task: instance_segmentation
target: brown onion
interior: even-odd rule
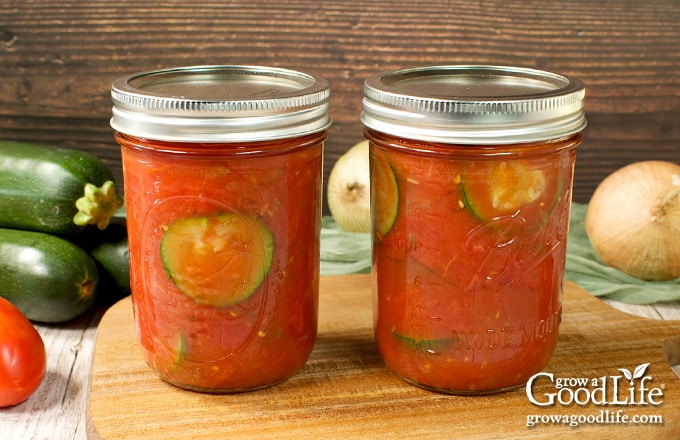
[[[585,229],[593,247],[604,263],[634,277],[644,280],[668,280],[680,276],[680,165],[662,161],[644,161],[634,163],[617,170],[601,182],[590,200],[585,220]]]

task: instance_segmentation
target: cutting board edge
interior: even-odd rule
[[[651,322],[655,321],[654,319],[631,315],[616,309],[607,304],[600,301],[575,283],[570,283],[574,285],[569,287],[569,292],[577,292],[577,295],[588,295],[588,299],[597,301],[603,309],[620,319],[625,320],[633,320],[643,322]],[[340,283],[355,286],[363,290],[362,294],[370,292],[370,283],[367,279],[371,275],[356,275],[349,279],[342,276],[321,277],[322,290],[335,283]],[[90,394],[88,394],[87,411],[88,409],[88,434],[89,438],[98,439],[104,438],[96,427],[97,423],[92,419],[91,409]],[[129,316],[130,321],[133,321],[131,300],[128,296],[112,306],[113,311],[121,311]],[[659,325],[673,325],[680,321],[659,321]],[[528,438],[532,438],[533,434],[529,431],[524,430],[523,434]],[[554,429],[546,432],[552,434],[560,434],[561,430]],[[599,434],[593,434],[593,438],[601,436],[602,429],[594,430]],[[96,343],[95,354],[95,358],[99,347]],[[533,433],[539,435],[536,429]],[[97,333],[97,340],[101,336]],[[92,382],[89,389],[92,390]],[[106,314],[102,319],[106,319]],[[660,436],[657,438],[664,438]]]

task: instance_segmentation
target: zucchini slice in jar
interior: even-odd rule
[[[426,353],[432,355],[439,355],[441,350],[449,348],[453,345],[453,339],[422,339],[405,335],[400,333],[395,330],[391,332],[392,336],[399,342],[405,345],[413,351]]]
[[[390,230],[397,216],[399,204],[399,192],[395,176],[393,171],[384,152],[376,148],[371,148],[371,155],[372,157],[370,170],[371,176],[371,201],[373,216],[374,228],[375,232],[381,237],[385,236]]]
[[[163,264],[169,277],[182,292],[198,303],[218,307],[225,307],[236,304],[249,298],[258,288],[271,268],[273,253],[273,237],[270,231],[254,217],[239,213],[228,213],[212,216],[194,217],[177,220],[169,225],[162,238],[160,249]]]
[[[461,180],[462,190],[466,206],[482,221],[487,222],[499,217],[514,215],[521,212],[524,217],[531,221],[538,221],[549,213],[559,197],[561,185],[556,173],[550,173],[544,168],[536,166],[530,161],[509,160],[505,161],[472,162],[466,167]]]

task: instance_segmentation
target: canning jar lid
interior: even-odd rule
[[[117,80],[112,84],[111,93],[113,104],[112,128],[125,134],[148,139],[176,142],[245,142],[280,139],[305,135],[325,130],[330,124],[328,112],[330,90],[328,81],[315,75],[279,68],[252,66],[193,66],[137,73]]]
[[[542,141],[559,138],[579,132],[585,127],[584,99],[585,91],[583,83],[578,79],[533,69],[498,66],[453,65],[412,68],[374,75],[365,80],[362,121],[366,127],[394,136],[417,140],[456,144],[503,144]]]

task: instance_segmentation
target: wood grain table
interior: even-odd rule
[[[491,64],[530,67],[577,76],[586,84],[586,113],[589,121],[576,165],[574,200],[585,204],[598,183],[612,171],[635,160],[654,159],[680,162],[680,3],[676,0],[546,0],[370,0],[297,0],[273,2],[266,0],[177,0],[170,2],[130,0],[77,2],[61,0],[3,0],[0,4],[0,139],[37,142],[93,151],[111,167],[122,186],[120,151],[112,136],[110,86],[118,78],[138,71],[201,64],[248,64],[277,66],[316,72],[331,82],[330,114],[333,120],[325,150],[325,182],[336,159],[352,145],[364,138],[360,120],[363,80],[374,73],[407,67],[446,64]]]
[[[88,435],[88,418],[87,406],[92,364],[98,325],[107,308],[102,307],[95,309],[78,319],[65,325],[37,325],[48,349],[48,372],[45,380],[37,392],[26,401],[14,407],[0,410],[0,436],[3,440],[86,439]],[[680,320],[680,302],[667,303],[648,306],[633,306],[615,302],[607,301],[610,306],[628,313],[652,319],[665,320]],[[332,277],[322,277],[322,283],[335,282]],[[617,431],[620,435],[616,438],[625,438],[625,431]]]

